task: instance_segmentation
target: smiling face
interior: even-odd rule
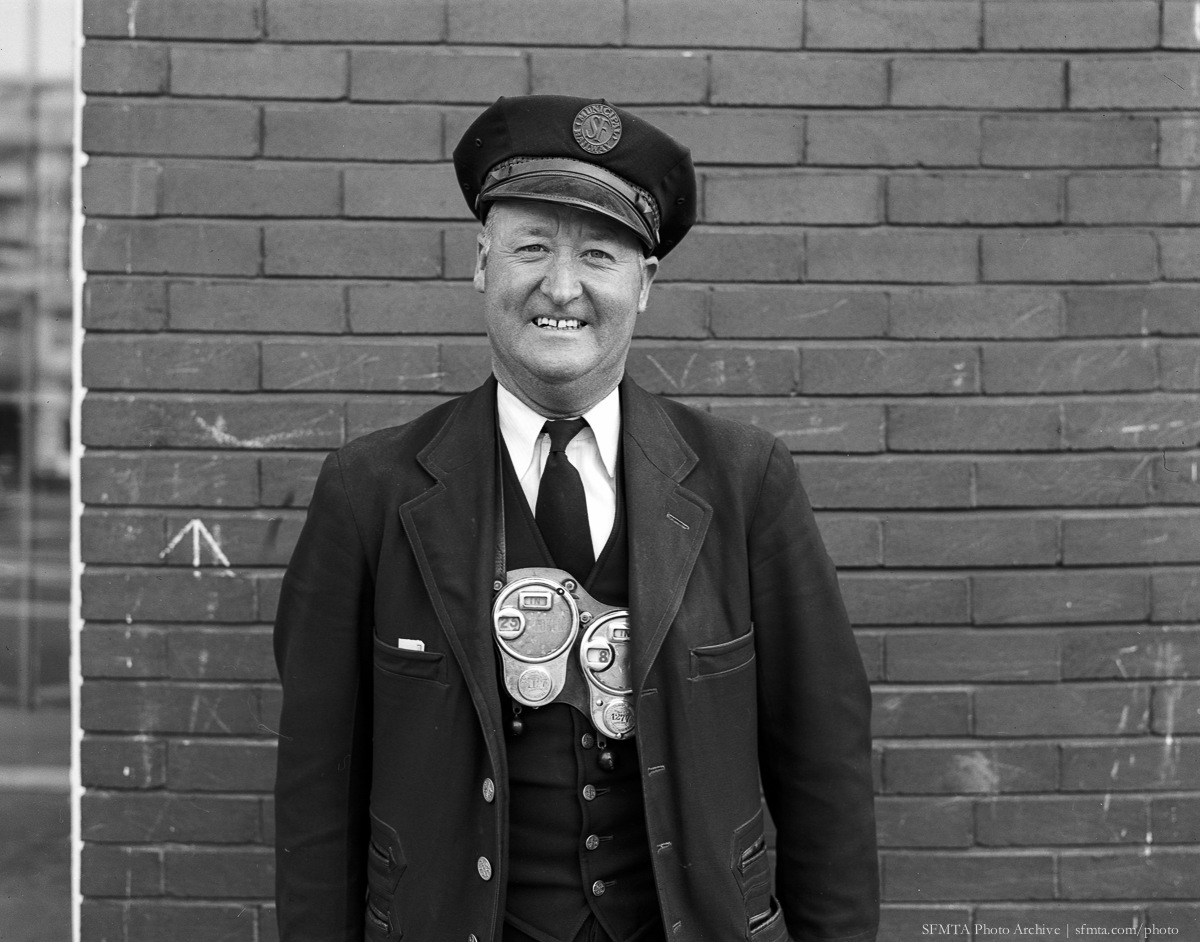
[[[658,260],[643,258],[639,241],[631,230],[598,214],[566,205],[528,200],[506,200],[493,204],[485,232],[480,238],[474,286],[484,294],[485,322],[492,349],[493,369],[504,386],[543,415],[575,415],[586,411],[606,396],[620,381],[637,315],[644,310]]]

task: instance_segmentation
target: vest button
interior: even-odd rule
[[[477,870],[480,877],[485,881],[491,880],[492,875],[492,867],[489,860],[486,857],[480,856],[477,862]]]
[[[588,749],[593,747],[595,743],[594,736],[590,733],[586,733],[582,736],[581,743],[583,748]]]
[[[594,834],[589,834],[585,841],[585,845],[588,850],[595,850],[599,847],[600,841],[598,836]]]
[[[606,887],[603,881],[598,880],[593,883],[591,888],[594,896],[598,897],[604,895]]]
[[[490,778],[485,778],[482,784],[482,792],[485,802],[491,803],[494,799],[495,795],[495,786],[493,780]]]
[[[596,790],[594,786],[588,783],[583,789],[582,793],[585,800],[592,801],[596,796]]]

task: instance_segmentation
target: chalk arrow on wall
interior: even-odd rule
[[[174,536],[158,557],[165,559],[190,532],[192,539],[192,565],[198,577],[202,556],[202,540],[212,554],[214,564],[219,563],[227,569],[231,569],[231,563],[223,551],[219,543],[200,518],[193,518]]]

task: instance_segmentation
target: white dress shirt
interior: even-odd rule
[[[582,416],[589,424],[567,444],[566,455],[580,475],[585,495],[594,556],[598,559],[609,537],[614,522],[616,505],[616,467],[621,427],[619,392],[615,387],[612,392]],[[541,476],[550,452],[549,436],[541,431],[547,419],[530,408],[502,385],[497,386],[497,406],[500,429],[511,461],[531,510],[536,511]]]

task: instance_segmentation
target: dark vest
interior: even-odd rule
[[[600,768],[595,729],[588,718],[566,703],[522,710],[523,734],[507,736],[510,800],[510,849],[506,920],[524,932],[544,942],[570,942],[591,913],[615,942],[634,942],[661,928],[646,825],[635,740],[607,741],[617,763],[611,772]],[[507,454],[503,447],[507,569],[553,565]],[[619,472],[614,529],[592,572],[581,581],[595,599],[613,606],[628,605],[628,557],[623,490]]]

